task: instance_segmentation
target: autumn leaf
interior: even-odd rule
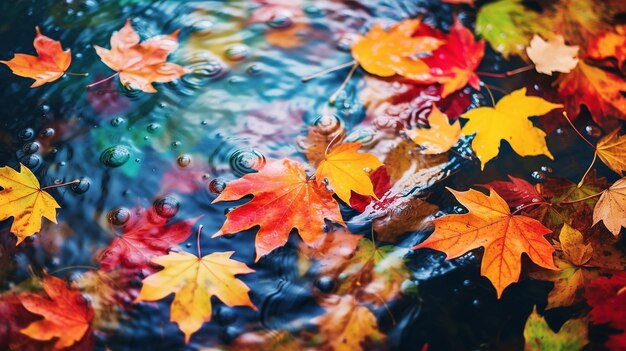
[[[228,349],[230,351],[256,351],[260,350],[283,351],[305,350],[307,348],[303,345],[302,338],[295,337],[290,331],[284,330],[276,330],[264,329],[262,330],[247,332],[240,335],[227,346],[219,349],[220,350]]]
[[[120,307],[124,306],[126,301],[133,301],[130,297],[131,293],[137,293],[138,289],[132,289],[130,285],[132,276],[125,272],[119,270],[108,272],[101,270],[84,272],[76,281],[76,285],[84,295],[89,297],[90,304],[94,312],[93,327],[100,331],[107,330],[112,331],[119,328],[120,311]]]
[[[240,280],[235,277],[235,275],[255,272],[243,263],[230,258],[235,251],[227,252],[217,252],[201,257],[185,252],[171,252],[167,255],[153,258],[152,262],[163,267],[162,270],[144,279],[140,293],[135,302],[150,301],[158,301],[173,293],[176,295],[171,305],[171,321],[176,323],[185,335],[185,342],[189,343],[191,335],[201,328],[202,324],[211,319],[212,311],[211,297],[216,296],[229,307],[238,306],[248,306],[257,309],[250,300],[248,293],[250,289]]]
[[[52,82],[63,76],[71,63],[71,50],[62,51],[61,43],[41,34],[39,27],[36,27],[36,34],[33,44],[38,56],[16,53],[13,59],[6,61],[0,60],[0,62],[6,65],[17,75],[23,77],[32,78],[36,81],[31,85],[31,89],[37,87],[49,82]]]
[[[382,166],[382,162],[375,156],[370,154],[357,152],[361,147],[361,143],[343,143],[325,155],[324,159],[319,163],[316,173],[316,179],[318,186],[323,187],[326,181],[338,197],[346,203],[350,202],[351,192],[363,195],[371,196],[377,199],[369,174]]]
[[[107,50],[99,46],[94,46],[98,55],[106,65],[118,73],[122,84],[126,86],[130,86],[148,93],[156,93],[152,83],[157,82],[164,83],[178,79],[186,73],[186,69],[176,64],[167,62],[167,56],[178,47],[178,30],[169,35],[153,37],[141,43],[139,36],[132,26],[129,19],[123,28],[111,36],[111,49]]]
[[[616,128],[615,130],[603,137],[597,142],[596,149],[597,156],[611,169],[620,175],[622,175],[626,170],[626,135],[619,135],[620,131],[620,128]]]
[[[414,36],[414,32],[420,27],[422,21],[415,19],[407,19],[392,26],[386,31],[381,24],[374,25],[365,36],[360,36],[358,40],[352,47],[352,55],[366,72],[383,77],[389,77],[397,74],[407,78],[419,80],[425,78],[424,74],[428,74],[429,67],[416,56],[420,54],[431,52],[442,44],[441,40],[428,36]]]
[[[226,220],[221,229],[213,237],[235,233],[257,226],[260,227],[256,237],[255,245],[256,251],[256,261],[273,250],[286,244],[291,230],[295,228],[304,242],[311,245],[324,235],[324,219],[344,225],[337,203],[323,185],[318,185],[314,180],[310,180],[301,164],[287,159],[281,160],[270,160],[256,173],[245,174],[242,178],[228,183],[225,189],[213,202],[234,201],[250,194],[254,196],[251,201],[232,210],[226,216]]]
[[[325,157],[327,149],[332,151],[333,145],[330,144],[335,140],[342,140],[346,134],[345,126],[340,119],[331,114],[322,114],[315,122],[313,125],[307,126],[307,135],[298,139],[298,144],[304,149],[305,155],[310,164],[316,167]]]
[[[428,118],[430,129],[423,128],[406,130],[405,132],[411,140],[424,148],[423,153],[428,154],[438,154],[446,152],[455,145],[461,136],[461,128],[458,120],[451,124],[446,116],[434,105]]]
[[[526,96],[526,88],[522,88],[505,96],[493,107],[480,107],[465,113],[460,117],[470,120],[464,125],[462,130],[465,135],[477,134],[472,141],[472,147],[481,163],[481,169],[484,169],[485,164],[498,155],[501,140],[506,140],[515,152],[521,156],[529,156],[544,155],[553,160],[553,157],[547,147],[545,139],[546,133],[535,127],[528,118],[532,116],[540,116],[563,105],[551,103],[539,97]]]
[[[605,226],[613,235],[617,237],[621,231],[622,227],[626,227],[626,178],[621,178],[603,192],[594,209],[593,216],[593,223],[594,225],[602,221]]]
[[[11,232],[17,237],[17,241],[16,245],[18,245],[28,237],[40,231],[41,227],[41,219],[43,216],[56,224],[56,209],[61,207],[50,194],[40,187],[39,182],[33,173],[24,165],[20,163],[20,171],[18,172],[7,166],[0,168],[0,207],[0,222],[13,216],[13,222],[11,228]]]
[[[484,247],[481,269],[481,274],[489,279],[496,289],[498,299],[502,294],[503,290],[511,284],[518,281],[521,270],[521,253],[526,253],[533,262],[542,267],[557,270],[552,257],[554,249],[543,236],[552,232],[536,220],[525,216],[512,214],[506,202],[491,188],[489,196],[472,189],[465,192],[459,192],[448,188],[459,202],[469,211],[465,214],[454,214],[434,219],[435,232],[423,242],[412,249],[429,248],[445,252],[448,259],[456,258],[479,247]]]
[[[370,174],[370,179],[373,185],[373,190],[376,198],[381,198],[392,186],[390,177],[385,166],[381,166],[374,171]],[[354,209],[362,213],[370,203],[375,200],[372,196],[368,196],[359,194],[352,192],[350,197],[350,201],[349,205]]]
[[[46,296],[30,293],[26,293],[18,295],[20,301],[27,310],[35,314],[43,316],[43,319],[32,323],[20,332],[33,339],[43,341],[51,340],[57,338],[53,350],[60,350],[68,347],[83,339],[90,328],[94,313],[87,301],[82,297],[81,292],[74,287],[68,288],[66,282],[53,276],[46,276],[43,281],[43,288]]]
[[[376,317],[367,307],[359,305],[352,295],[346,295],[344,296],[332,296],[323,301],[321,305],[326,309],[326,313],[316,318],[313,322],[318,325],[320,334],[324,336],[331,349],[335,351],[358,351],[363,350],[363,343],[367,341],[379,343],[385,340],[386,336],[378,330]]]
[[[525,53],[524,49],[527,45],[533,35],[538,34],[544,37],[552,33],[550,21],[544,16],[524,6],[522,0],[499,0],[480,7],[476,20],[476,33],[481,36],[490,43],[494,50],[502,54],[506,59],[511,55],[516,55],[523,56]]]
[[[312,265],[311,261],[314,261],[315,272],[319,274],[323,274],[341,269],[347,260],[351,258],[355,251],[359,242],[363,235],[350,233],[346,228],[342,227],[332,228],[332,230],[310,246],[305,244],[300,245],[300,252],[305,261],[301,260],[300,264],[301,270],[305,272],[310,269]]]
[[[594,324],[607,324],[615,329],[620,330],[619,334],[610,335],[608,340],[605,344],[609,350],[618,350],[623,349],[626,344],[626,293],[626,272],[618,272],[609,278],[605,277],[597,278],[587,285],[584,296],[591,309],[589,316],[590,321]]]
[[[538,192],[536,187],[526,181],[526,180],[509,175],[508,177],[510,181],[493,181],[487,184],[479,185],[479,186],[495,190],[507,203],[509,207],[516,208],[533,203],[544,202],[545,200]]]
[[[614,31],[608,31],[603,33],[590,43],[587,53],[590,58],[597,59],[615,58],[617,62],[617,68],[621,68],[626,60],[626,25],[618,25],[614,27]]]
[[[565,322],[557,333],[552,330],[543,317],[539,315],[534,307],[532,312],[526,322],[524,329],[524,334],[525,344],[524,351],[558,351],[581,350],[589,343],[587,327],[587,322],[583,319],[571,319]]]
[[[559,94],[567,107],[569,115],[573,116],[577,116],[580,110],[580,105],[584,103],[590,112],[594,121],[601,125],[605,124],[610,115],[622,119],[626,119],[626,97],[621,93],[626,92],[626,81],[617,75],[604,70],[581,61],[573,71],[568,74],[561,75],[557,81]]]
[[[530,42],[530,44],[526,49],[526,53],[535,66],[536,71],[550,76],[554,72],[558,72],[567,73],[574,69],[578,63],[577,55],[579,50],[578,46],[567,46],[564,41],[563,37],[559,35],[553,36],[546,41],[538,35],[535,35]]]
[[[167,218],[158,215],[153,208],[144,209],[138,206],[133,212],[135,216],[124,227],[121,234],[114,238],[106,249],[97,256],[103,270],[108,271],[118,268],[139,269],[147,268],[152,258],[165,254],[173,247],[185,241],[189,236],[192,228],[198,218],[182,221],[166,226]]]

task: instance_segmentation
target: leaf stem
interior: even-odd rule
[[[524,66],[513,70],[501,73],[487,72],[483,72],[477,71],[476,74],[487,77],[500,78],[505,78],[534,69],[536,67],[533,65],[527,65],[529,66]]]
[[[563,111],[563,115],[567,121],[574,130],[589,146],[595,150],[596,150],[596,146],[595,146],[579,132],[572,122],[568,116],[566,111]]]
[[[359,64],[355,62],[352,67],[352,68],[347,76],[343,82],[340,86],[332,95],[329,100],[329,103],[333,106],[337,97],[343,90],[352,77],[356,70],[359,66]]]
[[[305,77],[300,80],[304,83],[316,78],[333,72],[353,65],[356,64],[356,60],[352,60],[352,61],[338,65],[339,66],[332,67],[317,73]]]
[[[199,225],[198,231],[197,234],[197,243],[198,257],[201,258],[202,258],[201,252],[200,241],[201,232],[203,228],[203,225]]]
[[[93,83],[86,86],[87,89],[89,89],[100,84],[105,82],[116,77],[121,73],[119,72],[117,72],[108,77]]]
[[[511,216],[515,215],[521,211],[527,208],[532,206],[543,205],[552,206],[552,204],[548,202],[542,201],[540,202],[536,202],[524,205],[518,208],[513,212],[512,211]]]
[[[72,265],[74,266],[69,266],[58,269],[49,273],[50,274],[55,274],[66,270],[75,269],[97,270],[98,270],[98,267],[85,265]]]
[[[89,73],[79,73],[69,72],[65,72],[65,74],[72,76],[89,76]]]
[[[490,88],[489,85],[485,84],[482,85],[487,89],[485,90],[487,90],[491,100],[492,106],[496,107],[494,106],[496,105],[494,97]]]
[[[594,154],[593,158],[589,166],[583,175],[581,179],[577,185],[577,188],[581,188],[586,177],[591,170],[596,161],[598,154],[597,150]]]
[[[339,133],[334,136],[336,137],[333,137],[327,146],[325,150],[324,154],[325,158],[328,154],[330,147],[334,144],[338,137],[343,136],[341,135],[343,134]]]
[[[588,200],[596,197],[601,195],[604,192],[600,192],[586,197],[575,200],[567,201],[563,201],[558,204],[560,205],[567,204],[571,204],[580,202]]]
[[[81,181],[78,179],[76,179],[69,182],[57,184],[51,185],[41,188],[41,190],[44,190],[52,188],[60,187],[73,184],[79,183]]]

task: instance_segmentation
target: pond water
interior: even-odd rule
[[[169,321],[170,298],[151,304],[137,304],[122,311],[115,328],[95,333],[96,350],[193,350],[226,349],[244,332],[286,330],[296,335],[315,333],[309,322],[324,312],[317,299],[321,293],[334,292],[337,277],[318,275],[303,268],[299,252],[300,240],[293,233],[288,244],[254,264],[254,231],[208,239],[221,228],[228,210],[247,201],[211,203],[228,182],[238,178],[271,159],[288,158],[306,163],[304,138],[310,125],[341,123],[350,139],[367,143],[389,123],[395,123],[391,117],[382,120],[364,105],[362,91],[371,83],[372,99],[380,99],[393,84],[378,86],[359,69],[333,105],[327,101],[349,72],[342,69],[303,84],[305,76],[351,61],[350,48],[356,33],[365,33],[374,21],[389,23],[422,16],[425,22],[446,31],[453,21],[451,6],[435,0],[287,1],[272,9],[257,1],[29,0],[0,4],[0,59],[7,60],[15,53],[31,53],[35,26],[73,52],[72,72],[90,72],[88,77],[66,75],[58,81],[30,90],[30,80],[13,76],[7,68],[1,68],[0,164],[16,168],[19,161],[30,168],[45,185],[81,179],[81,184],[50,190],[61,205],[58,225],[45,224],[42,232],[15,249],[8,221],[1,223],[0,289],[4,291],[44,269],[63,279],[77,280],[97,263],[97,253],[107,247],[137,206],[153,207],[172,222],[202,216],[181,249],[195,253],[197,224],[203,224],[201,252],[235,251],[233,258],[246,263],[257,272],[238,277],[250,287],[251,298],[258,310],[242,307],[229,308],[215,298],[213,317],[185,344],[179,328]],[[396,241],[409,270],[399,296],[372,310],[387,341],[370,349],[417,350],[427,343],[430,350],[507,350],[523,348],[523,326],[534,305],[543,305],[552,284],[524,279],[497,301],[491,282],[480,276],[480,250],[449,262],[442,253],[430,250],[406,251],[432,231],[416,229]],[[549,133],[548,145],[557,159],[516,157],[508,146],[484,173],[462,150],[445,160],[431,160],[439,171],[430,178],[423,176],[404,195],[423,193],[445,213],[453,211],[456,203],[443,187],[461,189],[514,175],[538,184],[552,174],[578,181],[593,156],[568,127],[557,127]],[[190,69],[190,73],[175,81],[156,85],[158,92],[150,94],[122,86],[116,78],[89,89],[84,87],[113,73],[96,54],[93,45],[108,47],[111,34],[120,29],[128,18],[143,40],[180,29],[180,46],[168,59]],[[485,79],[494,89],[495,98],[523,86],[536,93],[546,88],[546,81],[531,72],[505,80]],[[466,88],[444,104],[457,115],[471,107],[491,104],[487,93]],[[422,123],[432,104],[426,91],[423,96],[394,113],[411,127]],[[345,207],[342,213],[352,232],[370,235],[372,218]],[[525,65],[515,58],[508,62],[488,50],[479,70],[496,72]],[[575,123],[583,131],[588,126],[590,140],[600,136],[589,116],[581,116]],[[476,12],[464,6],[458,17],[471,26]],[[573,308],[556,315],[553,320],[556,326],[577,311]],[[615,181],[615,174],[599,165],[600,172]]]

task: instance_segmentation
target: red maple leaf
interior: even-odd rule
[[[391,188],[391,180],[389,175],[386,169],[387,168],[383,166],[378,168],[370,174],[370,178],[374,187],[374,192],[379,199]],[[366,208],[372,201],[373,198],[370,196],[358,194],[354,192],[351,192],[350,202],[350,206],[359,212],[363,212]]]
[[[510,182],[508,181],[493,181],[487,184],[479,184],[478,186],[484,187],[489,189],[493,189],[507,202],[510,207],[515,208],[532,203],[545,201],[545,199],[539,194],[534,186],[525,180],[520,178],[514,177],[509,175]]]
[[[611,278],[601,277],[594,280],[587,285],[584,296],[588,304],[592,309],[589,315],[590,319],[593,324],[607,324],[614,328],[621,330],[620,334],[611,335],[605,345],[612,350],[622,350],[626,349],[626,272],[617,272]]]

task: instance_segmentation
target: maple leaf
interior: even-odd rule
[[[468,111],[460,116],[469,120],[464,126],[462,130],[465,135],[476,133],[471,145],[481,163],[481,169],[484,169],[485,164],[499,154],[500,140],[506,140],[515,152],[521,156],[529,156],[544,155],[553,160],[553,157],[547,147],[545,140],[546,133],[535,127],[528,118],[532,116],[540,116],[563,105],[551,103],[539,97],[526,96],[526,87],[512,92],[499,100],[495,107],[481,107]]]
[[[618,350],[623,349],[626,344],[626,293],[626,272],[618,272],[609,278],[605,277],[597,278],[587,285],[584,296],[591,309],[589,316],[590,321],[594,324],[607,324],[616,329],[620,330],[621,334],[615,334],[610,336],[608,341],[605,345],[612,350]]]
[[[406,130],[405,132],[411,140],[424,148],[423,153],[428,154],[438,154],[446,152],[455,145],[461,136],[461,128],[458,119],[451,125],[448,119],[435,105],[428,118],[430,129],[422,129],[424,128]]]
[[[41,350],[41,345],[35,342],[30,338],[19,332],[33,322],[41,318],[40,316],[31,313],[22,306],[17,293],[13,290],[0,295],[0,317],[4,322],[0,327],[0,349],[4,350],[27,351],[37,351]]]
[[[479,185],[479,186],[495,190],[507,203],[510,207],[515,208],[537,202],[544,202],[545,200],[538,192],[536,187],[526,181],[526,180],[509,175],[508,177],[510,181],[493,181],[487,184]]]
[[[618,236],[622,227],[626,227],[626,178],[621,178],[603,192],[594,209],[593,214],[593,223],[594,225],[601,221],[602,221],[605,226],[614,236]]]
[[[130,291],[137,293],[130,286],[130,279],[123,271],[116,271],[108,272],[99,270],[85,272],[76,281],[76,285],[82,293],[88,296],[90,304],[94,311],[93,326],[98,330],[116,330],[119,326],[119,321],[120,313],[117,309],[127,301],[132,300],[129,295]]]
[[[17,238],[16,246],[33,234],[40,231],[41,227],[41,219],[43,216],[56,224],[56,209],[61,208],[51,195],[41,188],[39,182],[33,173],[27,167],[20,163],[20,171],[18,172],[7,166],[0,168],[0,207],[0,222],[13,216],[13,222],[11,227],[11,231]]]
[[[511,55],[517,55],[522,56],[526,53],[524,49],[533,35],[536,34],[546,37],[552,33],[550,21],[544,16],[524,6],[522,0],[499,0],[480,7],[476,20],[476,33],[480,35],[488,41],[495,50],[507,58]]]
[[[538,35],[535,35],[530,42],[530,44],[526,49],[526,53],[535,66],[536,71],[550,76],[554,72],[558,72],[567,73],[574,69],[578,63],[577,55],[579,48],[578,46],[566,46],[563,36],[557,35],[546,41]]]
[[[307,127],[307,133],[306,137],[298,138],[298,144],[304,149],[305,155],[310,164],[316,167],[325,157],[326,151],[327,149],[332,150],[333,146],[331,143],[334,140],[342,140],[346,134],[345,126],[341,120],[332,114],[326,113],[320,116],[313,125]]]
[[[480,247],[484,247],[481,269],[481,274],[489,279],[496,289],[498,299],[502,294],[503,290],[509,285],[518,281],[521,270],[521,255],[525,252],[533,262],[542,267],[557,270],[552,257],[554,249],[543,236],[551,232],[537,220],[521,215],[513,215],[505,201],[491,188],[489,196],[472,189],[465,192],[459,192],[448,188],[459,202],[468,209],[468,213],[447,215],[434,220],[435,232],[423,242],[412,249],[429,248],[445,252],[448,259],[456,258],[471,250]]]
[[[370,179],[373,185],[373,190],[376,198],[382,197],[391,187],[391,180],[389,175],[385,166],[381,166],[374,171],[370,174]],[[352,192],[350,198],[350,207],[360,212],[363,212],[367,206],[371,203],[374,198],[370,196],[363,195]]]
[[[43,296],[30,293],[19,294],[18,297],[24,308],[33,313],[44,317],[44,319],[33,322],[20,332],[36,340],[46,341],[58,337],[53,350],[60,350],[68,347],[83,339],[90,328],[94,313],[87,301],[82,297],[81,292],[74,287],[68,288],[66,282],[56,277],[47,275],[43,281],[43,289],[47,296]]]
[[[326,308],[327,312],[323,315],[316,318],[313,322],[319,326],[319,333],[326,337],[326,341],[334,351],[348,351],[363,350],[362,344],[367,340],[377,343],[383,342],[386,336],[378,330],[376,317],[367,307],[359,305],[354,297],[350,295],[340,296],[335,295],[322,301],[322,306]]]
[[[626,97],[621,93],[626,91],[626,82],[621,77],[597,67],[592,66],[586,63],[581,61],[573,71],[568,74],[562,75],[557,80],[559,94],[567,107],[569,115],[573,116],[577,116],[580,110],[580,105],[585,103],[593,118],[598,124],[603,125],[610,116],[614,116],[621,119],[626,119]]]
[[[153,208],[145,210],[139,206],[134,211],[135,216],[125,226],[121,234],[112,240],[108,247],[97,256],[103,270],[108,271],[121,267],[131,269],[146,269],[152,258],[166,253],[174,246],[183,242],[189,237],[191,230],[198,218],[182,221],[166,226],[167,218],[159,216]]]
[[[250,289],[240,280],[234,277],[235,275],[255,272],[243,263],[230,258],[235,251],[227,252],[217,252],[200,257],[186,252],[171,252],[167,255],[153,258],[152,262],[163,267],[162,270],[144,279],[140,293],[135,302],[161,300],[174,292],[175,296],[171,306],[171,321],[176,322],[181,330],[185,335],[185,342],[188,343],[192,334],[201,328],[203,323],[211,319],[212,310],[211,297],[216,296],[229,307],[238,306],[248,306],[257,309],[250,300],[248,293]]]
[[[626,60],[626,25],[618,25],[614,27],[614,31],[608,31],[598,36],[595,40],[591,41],[587,53],[590,58],[597,59],[603,59],[612,57],[617,60],[617,67],[621,68]]]
[[[14,74],[23,77],[32,78],[36,81],[31,85],[31,89],[56,80],[64,75],[71,62],[71,50],[63,51],[61,43],[41,34],[39,27],[36,27],[36,34],[33,44],[38,56],[23,54],[15,54],[13,59],[6,61],[0,60],[0,62],[8,66]]]
[[[319,163],[316,173],[316,179],[318,186],[323,187],[326,181],[338,197],[346,203],[350,202],[351,192],[363,195],[371,196],[377,199],[369,173],[382,166],[382,162],[375,156],[370,154],[357,152],[361,147],[361,143],[343,143],[325,155],[324,159]]]
[[[324,274],[327,272],[332,272],[341,268],[345,263],[352,256],[356,249],[359,242],[363,235],[350,233],[346,228],[339,227],[335,228],[326,235],[322,237],[316,242],[309,246],[304,244],[300,246],[300,251],[306,259],[315,261],[315,272],[319,274]],[[310,262],[300,262],[304,272],[311,267]]]
[[[139,36],[128,19],[125,26],[111,36],[111,49],[107,50],[99,46],[94,46],[96,52],[105,64],[119,74],[121,83],[126,86],[130,86],[148,93],[155,93],[156,89],[152,86],[153,82],[165,83],[178,79],[186,73],[185,68],[173,63],[166,62],[168,55],[178,47],[178,30],[169,35],[155,36],[141,43]]]
[[[524,336],[525,342],[524,351],[536,351],[555,350],[553,351],[581,350],[589,343],[587,323],[584,319],[571,319],[565,322],[557,333],[552,330],[547,323],[544,318],[539,315],[534,307],[532,312],[526,322],[524,329]]]
[[[616,128],[615,130],[603,137],[597,142],[596,149],[597,156],[610,168],[617,173],[621,175],[626,171],[626,135],[619,135],[620,131],[620,128]]]
[[[236,208],[226,215],[226,220],[222,227],[213,237],[240,232],[256,226],[260,227],[255,240],[256,256],[255,261],[277,248],[286,244],[291,230],[296,228],[300,236],[305,243],[311,245],[324,235],[324,219],[345,226],[337,203],[323,185],[319,185],[308,177],[302,165],[289,159],[277,160],[270,160],[256,173],[246,174],[240,179],[229,182],[224,190],[213,202],[230,201],[235,201],[249,194],[254,196],[251,201]]]
[[[381,77],[389,77],[397,74],[410,79],[423,79],[428,72],[429,68],[423,61],[416,57],[419,54],[431,52],[441,45],[442,41],[434,37],[428,36],[414,36],[414,32],[420,27],[422,21],[415,19],[407,19],[395,24],[385,31],[382,25],[378,24],[373,26],[365,36],[360,36],[352,47],[352,55],[365,71]]]
[[[456,18],[446,38],[446,42],[434,51],[430,56],[423,58],[423,62],[429,66],[429,71],[431,78],[426,80],[429,82],[434,81],[442,84],[443,88],[440,95],[444,98],[448,96],[452,93],[463,88],[468,84],[475,89],[480,90],[480,80],[475,71],[479,65],[484,55],[484,49],[485,45],[484,41],[480,41],[476,42],[473,33],[461,24],[462,23]]]

